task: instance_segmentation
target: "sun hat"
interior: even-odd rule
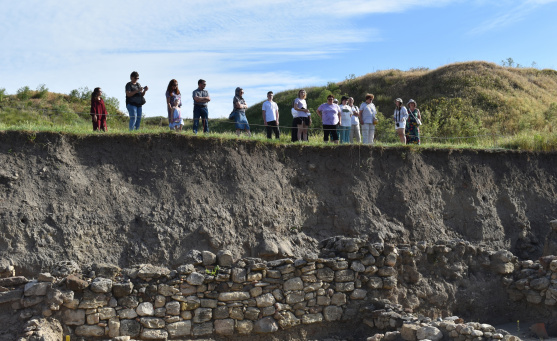
[[[394,101],[397,102],[403,103],[403,100],[400,98],[398,98]]]
[[[413,104],[417,105],[416,101],[412,99],[410,99],[407,104],[408,105],[411,103],[415,103]]]

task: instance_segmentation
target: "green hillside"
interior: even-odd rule
[[[394,108],[394,99],[400,97],[406,102],[411,98],[416,100],[421,111],[423,124],[421,128],[422,145],[466,145],[483,148],[498,147],[537,150],[557,150],[557,134],[553,128],[557,123],[557,71],[549,69],[524,68],[503,66],[485,62],[467,62],[447,65],[434,70],[420,68],[408,71],[394,70],[383,70],[357,77],[352,76],[339,83],[329,83],[323,86],[306,88],[308,106],[312,114],[312,141],[320,144],[321,122],[315,110],[332,93],[338,98],[343,95],[353,96],[358,106],[364,100],[366,93],[373,93],[381,119],[376,129],[376,142],[386,144],[397,143],[391,118]],[[89,107],[91,90],[86,88],[72,90],[68,95],[49,92],[42,84],[35,91],[23,86],[15,95],[8,95],[0,87],[0,129],[61,130],[85,133],[90,131]],[[118,99],[110,97],[104,97],[109,115],[108,124],[111,132],[127,133],[127,115],[119,111]],[[293,89],[274,94],[281,113],[280,125],[288,127],[293,123],[290,109],[299,89]],[[261,114],[261,102],[251,106],[246,113],[253,132],[261,134],[264,130]],[[151,117],[144,120],[141,132],[168,132],[166,117]],[[211,133],[230,133],[233,137],[234,128],[230,121],[223,119],[211,119]],[[185,133],[191,132],[191,120],[186,120]],[[282,142],[287,142],[289,134],[284,128]]]
[[[506,136],[515,136],[523,134],[554,134],[553,126],[557,123],[557,70],[544,69],[504,67],[485,62],[467,62],[447,65],[434,70],[421,69],[408,71],[392,70],[379,71],[359,77],[352,77],[338,84],[332,83],[322,87],[306,88],[308,106],[313,114],[319,105],[326,102],[326,98],[331,92],[337,97],[344,95],[353,96],[358,106],[364,100],[366,92],[375,94],[374,102],[383,117],[377,129],[376,137],[380,141],[394,143],[396,139],[390,119],[394,109],[394,99],[400,97],[406,102],[411,98],[416,100],[423,117],[421,131],[426,141],[443,141],[448,138],[463,137],[496,134]],[[284,125],[291,120],[290,111],[291,103],[298,93],[296,89],[275,94],[275,99],[278,103],[283,119],[280,125]],[[250,108],[247,112],[249,122],[261,122],[260,102]],[[318,128],[321,124],[317,115],[313,115],[313,126]]]

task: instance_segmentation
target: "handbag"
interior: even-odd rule
[[[413,114],[415,113],[410,112],[410,116],[411,114],[412,116],[415,120],[418,125],[419,126],[423,125],[422,124],[421,120],[415,115]],[[418,112],[419,114],[419,110],[417,110]]]
[[[235,120],[236,114],[236,112],[234,111],[232,111],[229,116],[229,120],[233,120],[231,121]]]

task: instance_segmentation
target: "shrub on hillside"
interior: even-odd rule
[[[41,84],[37,86],[37,91],[33,97],[34,98],[42,99],[46,97],[48,93],[48,89],[45,84]]]
[[[28,100],[31,96],[31,91],[29,87],[27,86],[26,86],[19,88],[17,91],[17,98],[23,101]]]

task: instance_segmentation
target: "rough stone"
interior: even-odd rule
[[[419,340],[428,339],[434,341],[438,341],[442,339],[443,335],[441,331],[437,328],[432,326],[426,326],[419,328],[416,333],[416,335]]]
[[[279,326],[277,322],[274,318],[270,317],[266,317],[264,318],[259,320],[255,323],[253,327],[253,331],[256,333],[270,333],[278,331]]]
[[[191,333],[191,329],[192,325],[191,321],[180,321],[173,323],[167,324],[166,328],[168,332],[170,337],[173,338],[190,335]]]
[[[224,319],[220,320],[216,320],[214,323],[215,333],[221,335],[232,335],[234,334],[235,326],[235,321],[232,319]]]
[[[244,320],[240,321],[236,321],[236,330],[237,330],[239,334],[244,335],[250,334],[252,331],[254,327],[253,322],[252,322],[248,320]]]
[[[125,319],[120,321],[120,336],[128,336],[134,338],[138,336],[139,336],[141,330],[141,326],[139,322],[135,320],[131,320]]]
[[[112,280],[105,278],[96,277],[90,285],[90,289],[94,292],[101,293],[106,293],[111,292],[112,288]]]
[[[95,337],[97,337],[104,336],[105,332],[105,328],[103,327],[98,326],[94,325],[80,325],[82,326],[78,326],[75,330],[75,334],[78,336]]]
[[[233,263],[233,259],[232,252],[227,250],[220,250],[217,254],[217,262],[220,267],[231,267]]]
[[[154,308],[152,304],[153,303],[147,302],[142,302],[144,303],[140,303],[136,309],[137,314],[140,316],[153,316],[154,314]]]
[[[323,313],[324,319],[329,322],[334,321],[339,321],[341,318],[343,313],[343,309],[341,307],[335,306],[328,306],[324,308]]]
[[[216,263],[217,259],[217,256],[213,253],[209,251],[202,251],[202,264],[205,266],[210,266]]]
[[[283,290],[286,291],[290,291],[303,290],[304,287],[302,279],[300,277],[296,277],[286,281],[283,286]]]
[[[140,318],[140,324],[146,328],[153,329],[157,329],[164,328],[165,324],[165,322],[162,318],[152,317],[142,317],[144,318]]]
[[[276,301],[274,297],[271,293],[267,293],[267,294],[260,296],[256,298],[257,306],[257,307],[261,308],[273,306]]]
[[[212,309],[210,308],[197,308],[194,313],[193,322],[196,323],[201,323],[209,321],[212,319]]]
[[[81,325],[85,324],[85,310],[81,309],[77,309],[79,310],[65,310],[62,314],[62,319],[65,325]]]
[[[193,335],[196,337],[210,335],[213,333],[213,323],[211,322],[205,322],[207,323],[196,324],[194,325],[193,330]]]
[[[51,283],[47,282],[41,282],[33,281],[26,284],[25,283],[24,290],[24,295],[27,296],[42,296],[46,295],[47,290],[51,285]]]
[[[189,275],[188,276],[186,280],[188,284],[195,286],[197,286],[202,285],[205,279],[205,275],[197,272],[194,272]]]
[[[166,303],[165,308],[166,308],[166,312],[168,315],[172,315],[176,316],[180,315],[181,306],[180,302],[175,301],[171,301],[171,302]]]
[[[122,283],[113,283],[112,291],[114,296],[117,298],[121,298],[130,295],[133,291],[133,287],[134,289],[133,283],[129,282],[126,282]]]
[[[219,294],[218,299],[220,301],[226,302],[231,301],[238,301],[250,299],[250,294],[247,292],[223,292]]]
[[[153,340],[167,340],[168,336],[168,332],[166,330],[162,329],[143,329],[143,330],[140,335],[141,340],[142,339]]]

